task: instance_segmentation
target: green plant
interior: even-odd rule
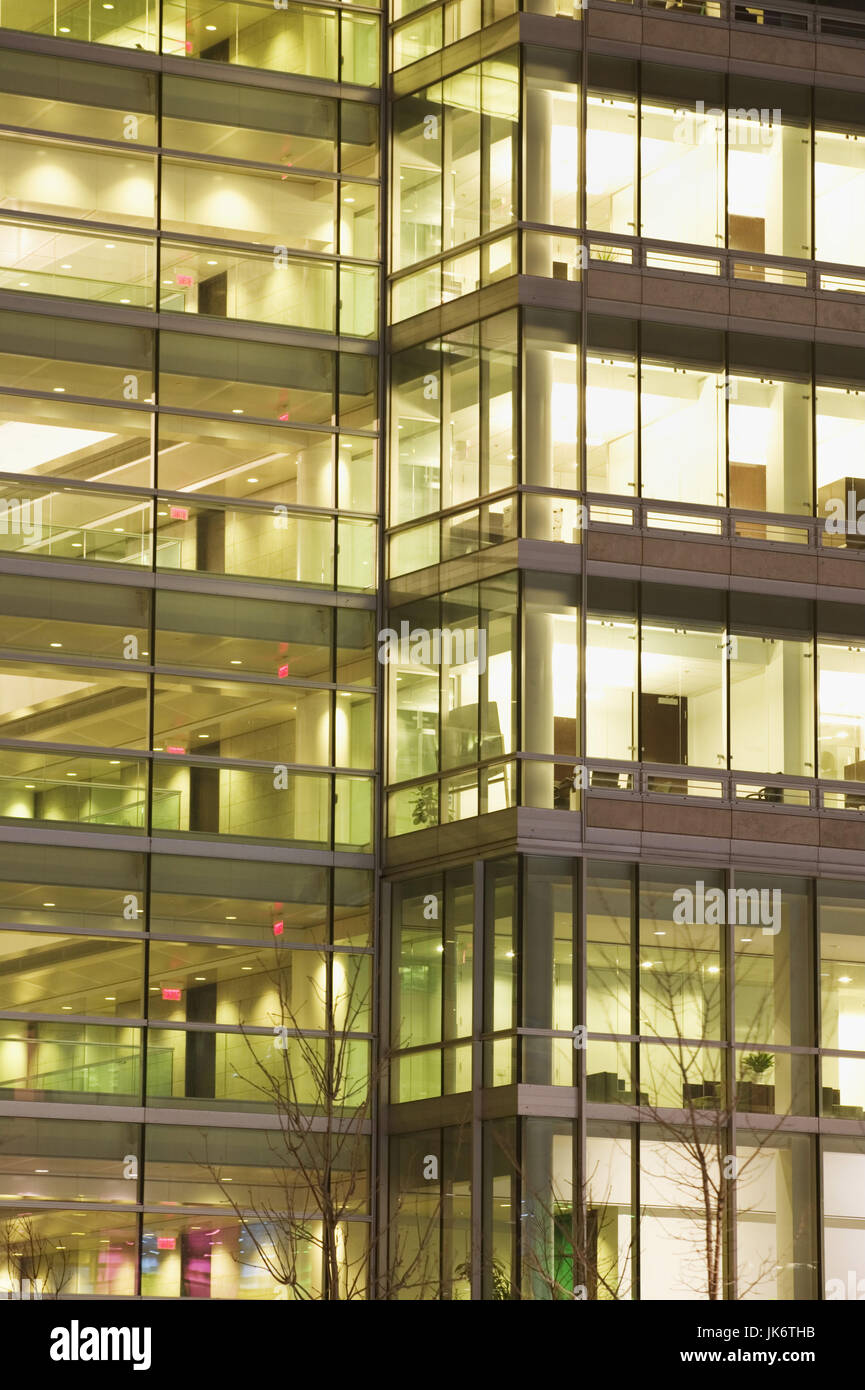
[[[432,824],[437,820],[437,801],[435,785],[428,785],[418,788],[412,804],[412,823],[417,826]]]
[[[759,1052],[747,1055],[743,1058],[742,1066],[744,1072],[748,1072],[755,1079],[763,1076],[771,1070],[774,1065],[774,1056],[766,1052]]]

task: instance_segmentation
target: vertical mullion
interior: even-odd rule
[[[484,1172],[482,1149],[482,1121],[484,1044],[481,1040],[484,1029],[485,933],[484,861],[476,858],[473,865],[473,930],[472,1019],[472,1091],[470,1160],[471,1164],[471,1195],[470,1200],[471,1222],[471,1283],[470,1296],[473,1302],[482,1299],[483,1210],[484,1194],[483,1190]]]

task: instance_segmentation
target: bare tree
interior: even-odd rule
[[[415,1288],[436,1296],[430,1256],[438,1226],[439,1208],[416,1220],[411,1237],[404,1219],[374,1225],[363,1217],[370,1205],[372,1118],[375,1096],[387,1077],[391,1056],[382,1050],[375,1054],[369,1038],[370,991],[346,979],[344,987],[321,985],[328,972],[310,971],[302,1005],[294,1006],[291,977],[278,954],[269,975],[278,1002],[272,1047],[261,1048],[261,1036],[243,1031],[249,1065],[245,1081],[276,1117],[277,1128],[266,1132],[271,1159],[267,1188],[228,1186],[220,1165],[205,1165],[251,1243],[259,1267],[295,1299],[339,1301],[369,1297],[392,1298]],[[312,1033],[299,1012],[312,999],[326,1022],[325,1030]],[[319,1264],[321,1281],[308,1271],[311,1261]],[[319,965],[328,956],[310,955]]]
[[[21,1298],[60,1299],[64,1288],[71,1277],[66,1247],[57,1243],[57,1238],[41,1234],[37,1223],[31,1214],[19,1214],[6,1219],[0,1226],[0,1256],[5,1264],[9,1277],[18,1285],[14,1297]]]
[[[657,1142],[641,1145],[642,1192],[640,1226],[645,1234],[648,1207],[668,1207],[676,1236],[691,1252],[685,1260],[687,1287],[701,1299],[747,1298],[776,1268],[777,1260],[766,1254],[748,1274],[734,1259],[734,1226],[752,1211],[745,1202],[746,1189],[758,1186],[758,1178],[793,1107],[791,1076],[783,1109],[775,1102],[782,1088],[767,1084],[778,1053],[745,1050],[772,1038],[779,980],[766,979],[759,944],[751,956],[739,956],[736,986],[742,992],[748,987],[748,1024],[737,1045],[723,1041],[725,1012],[724,979],[719,952],[719,925],[672,926],[665,916],[647,939],[667,938],[650,947],[644,941],[639,953],[640,1006],[637,1033],[648,1045],[640,1045],[639,1090],[623,1088],[619,1098],[634,1106],[634,1116],[654,1130]],[[617,957],[630,943],[624,935],[596,946],[595,989],[616,989],[622,980]],[[616,912],[598,889],[608,922],[616,923]],[[646,1202],[646,1189],[654,1190],[655,1202]]]
[[[598,1165],[579,1186],[567,1181],[559,1191],[554,1180],[541,1191],[525,1163],[520,1161],[512,1146],[496,1133],[496,1143],[520,1191],[521,1271],[511,1279],[504,1265],[492,1256],[487,1262],[487,1282],[493,1299],[548,1299],[553,1301],[578,1299],[625,1300],[630,1298],[633,1235],[614,1261],[604,1256],[596,1234],[608,1221],[617,1219],[618,1207],[600,1196]]]

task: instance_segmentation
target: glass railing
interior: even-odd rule
[[[128,48],[156,51],[158,47],[158,22],[159,0],[115,0],[110,5],[98,0],[0,0],[0,27],[55,37],[81,40]]]
[[[158,569],[195,572],[312,587],[339,588],[364,592],[373,590],[376,582],[376,522],[367,519],[291,510],[284,503],[268,507],[214,506],[186,500],[160,499],[156,505],[156,564]],[[39,486],[0,481],[0,554],[149,568],[155,542],[152,532],[153,502],[144,498],[112,492],[90,492],[84,489]]]
[[[409,274],[394,282],[391,289],[391,323],[397,323],[516,274],[518,270],[517,239],[515,233],[507,233],[480,246]]]
[[[155,240],[111,234],[110,255],[106,255],[105,233],[91,236],[57,226],[0,220],[0,289],[28,295],[44,295],[147,309],[193,314],[233,321],[263,323],[324,333],[369,338],[376,334],[378,315],[378,268],[291,255],[282,247],[242,252],[204,244],[162,242],[157,294]]]
[[[232,3],[219,3],[212,0],[163,0],[161,51],[170,55],[375,86],[379,84],[380,21],[378,15],[286,0],[236,0]],[[0,0],[0,27],[42,35],[154,52],[160,49],[158,0]],[[357,8],[377,8],[359,3]]]
[[[142,1053],[140,1043],[119,1041],[121,1036],[131,1034],[129,1029],[94,1030],[108,1035],[109,1040],[62,1036],[67,1028],[80,1035],[81,1029],[72,1025],[36,1025],[52,1029],[53,1036],[18,1036],[13,1025],[7,1025],[0,1040],[0,1092],[35,1093],[53,1097],[65,1096],[136,1100],[140,1099]],[[151,1046],[148,1051],[148,1085],[154,1094],[171,1094],[173,1051],[170,1047]]]
[[[266,766],[223,762],[196,763],[184,758],[179,744],[175,755],[156,759],[153,771],[153,832],[207,838],[228,836],[240,840],[291,843],[317,849],[329,848],[332,837],[335,849],[367,852],[372,846],[372,779],[368,776],[306,771],[281,763]]]
[[[147,769],[145,760],[30,752],[5,749],[0,755],[0,819],[89,827],[108,827],[131,831],[144,831],[147,821]],[[153,792],[153,819],[166,828],[179,828],[181,818],[180,791],[167,787],[156,787]]]
[[[365,591],[375,588],[376,523],[370,521],[291,511],[284,505],[265,508],[216,507],[161,498],[157,504],[157,568],[201,572],[312,587],[339,588]]]
[[[75,488],[49,488],[28,482],[26,489],[19,483],[0,482],[0,553],[14,553],[39,559],[48,558],[150,567],[152,539],[151,530],[152,504],[149,500],[109,492],[97,493]]]
[[[0,221],[0,289],[153,309],[155,305],[155,243],[151,240],[111,234],[111,256],[106,255],[105,234],[89,236],[79,230],[73,232],[59,228],[16,221]]]
[[[212,0],[165,0],[163,11],[162,51],[171,55],[239,65],[373,86],[379,84],[379,16],[298,3],[292,0],[236,0],[232,3],[216,3]]]
[[[393,837],[515,807],[517,803],[517,762],[511,759],[484,765],[394,790],[388,797],[388,836]]]

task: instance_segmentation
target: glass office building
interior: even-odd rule
[[[399,0],[392,6],[263,0],[0,0],[0,1294],[31,1283],[60,1298],[831,1299],[865,1296],[865,24],[857,4],[715,0]],[[286,1142],[286,1114],[308,1121],[309,1143]]]

